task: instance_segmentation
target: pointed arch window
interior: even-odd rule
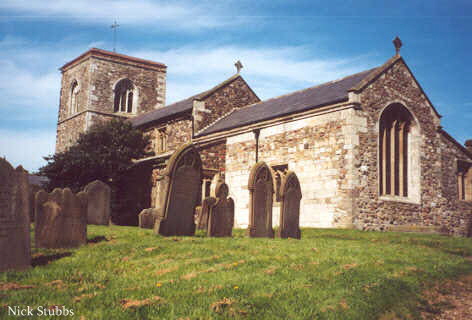
[[[409,140],[412,140],[412,134],[415,123],[412,116],[408,110],[400,104],[392,104],[385,109],[380,118],[379,135],[379,178],[380,195],[405,197],[409,197],[412,184],[410,180],[413,172],[412,163],[412,147],[415,145]]]
[[[78,82],[75,80],[74,80],[71,85],[70,90],[70,100],[69,111],[69,115],[72,115],[78,112],[79,110],[79,98],[78,100],[79,87]]]
[[[115,96],[114,97],[114,112],[133,113],[134,111],[134,107],[133,103],[135,99],[134,86],[132,82],[128,79],[121,79],[116,85],[114,91]]]

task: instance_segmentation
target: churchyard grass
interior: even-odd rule
[[[152,235],[152,230],[133,227],[105,226],[88,226],[88,244],[76,249],[33,249],[34,267],[25,272],[0,272],[0,319],[7,318],[7,306],[36,307],[64,306],[73,310],[76,319],[219,319],[232,318],[255,319],[377,319],[383,315],[416,318],[422,308],[428,308],[420,294],[434,283],[472,272],[472,239],[419,234],[366,232],[352,230],[314,229],[302,229],[302,240],[286,239],[247,238],[244,230],[233,230],[233,238],[208,238],[200,230],[195,237],[164,237]]]

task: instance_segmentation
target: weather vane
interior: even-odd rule
[[[113,24],[110,26],[113,30],[113,52],[116,52],[116,29],[121,25],[117,24],[116,19]]]
[[[243,66],[240,60],[239,60],[234,64],[237,70],[237,74],[239,74],[241,69],[243,68]]]
[[[394,47],[395,45],[396,55],[399,55],[401,47],[402,47],[402,42],[398,36],[393,40]]]

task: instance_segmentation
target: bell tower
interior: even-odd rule
[[[56,142],[56,152],[60,152],[65,150],[75,143],[81,133],[85,132],[92,124],[114,118],[131,118],[137,115],[165,106],[166,82],[166,65],[156,62],[137,58],[100,49],[92,48],[60,68],[62,75]]]

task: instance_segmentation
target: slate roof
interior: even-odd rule
[[[342,102],[348,100],[348,91],[378,68],[375,68],[340,79],[309,88],[253,104],[243,108],[234,111],[224,118],[218,121],[198,134],[200,136],[231,129],[282,116],[301,112],[326,105]]]
[[[200,93],[180,101],[174,103],[164,107],[142,114],[130,119],[131,123],[136,127],[151,123],[156,121],[163,120],[166,118],[172,117],[192,111],[193,105],[193,100],[202,100],[206,98],[213,93],[219,89],[229,84],[238,78],[241,77],[240,74],[236,74],[222,82],[209,90]]]

